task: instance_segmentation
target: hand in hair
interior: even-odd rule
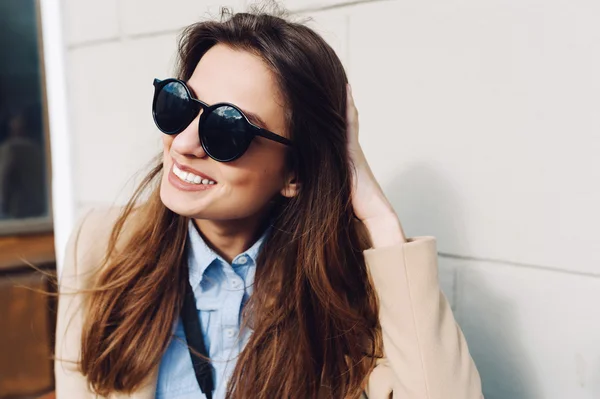
[[[406,239],[399,220],[392,206],[386,197],[371,170],[358,140],[359,128],[358,111],[354,102],[350,85],[347,83],[347,110],[346,114],[347,122],[348,148],[353,174],[352,201],[355,216],[364,223],[369,231],[374,248],[405,242]]]

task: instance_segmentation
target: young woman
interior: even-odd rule
[[[158,163],[123,210],[94,211],[83,218],[70,240],[61,278],[55,365],[57,398],[62,399],[101,397],[146,399],[157,398],[344,398],[463,399],[482,398],[480,380],[465,340],[438,285],[436,243],[432,236],[405,238],[398,218],[372,174],[358,142],[358,116],[344,70],[334,51],[310,28],[265,13],[237,13],[222,20],[198,23],[184,30],[179,50],[178,79],[154,80],[153,117],[163,135],[164,148]]]

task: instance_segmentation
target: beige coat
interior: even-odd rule
[[[411,237],[405,244],[364,251],[364,256],[380,299],[380,317],[383,333],[385,358],[380,361],[370,375],[366,393],[369,399],[397,398],[402,399],[482,399],[482,393],[480,377],[468,350],[467,344],[459,327],[456,323],[449,305],[439,288],[436,243],[435,237],[430,236]],[[93,211],[84,218],[70,238],[60,280],[60,293],[66,293],[86,286],[85,278],[88,273],[103,257],[109,233],[117,215],[117,210],[104,211]],[[81,299],[79,295],[62,295],[59,300],[55,354],[60,359],[74,360],[79,358],[82,315],[80,309]],[[95,397],[88,390],[85,377],[73,370],[73,363],[55,361],[55,370],[57,399],[84,399]],[[116,394],[110,397],[116,399],[154,399],[158,371],[157,366],[149,376],[144,387],[132,395]]]

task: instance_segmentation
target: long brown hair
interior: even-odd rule
[[[289,21],[282,15],[257,11],[232,14],[225,9],[220,20],[200,22],[185,28],[179,43],[178,78],[187,80],[205,52],[217,43],[258,54],[270,68],[286,101],[286,124],[294,144],[289,154],[288,165],[301,183],[299,194],[292,198],[275,197],[271,216],[273,229],[258,257],[254,292],[243,312],[244,325],[254,330],[239,357],[227,390],[229,398],[357,398],[382,351],[377,298],[361,252],[370,246],[364,227],[354,219],[351,200],[351,165],[347,150],[346,121],[346,76],[343,66],[333,50],[320,36],[303,24]],[[104,263],[97,273],[84,303],[86,316],[83,329],[80,368],[94,391],[102,395],[115,391],[130,393],[140,387],[152,369],[158,365],[172,337],[172,328],[181,308],[185,283],[187,219],[168,210],[160,200],[158,186],[162,172],[161,159],[123,210],[113,229]]]

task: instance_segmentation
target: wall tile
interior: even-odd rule
[[[321,35],[334,50],[344,65],[347,71],[349,66],[348,61],[348,14],[341,10],[332,11],[310,12],[293,14],[290,18],[294,21],[301,22]]]
[[[566,11],[560,2],[544,3],[544,12],[533,12],[541,7],[536,1],[446,2],[429,0],[422,2],[379,2],[350,7],[349,49],[351,80],[361,120],[361,142],[374,171],[395,207],[410,235],[436,235],[441,252],[480,258],[495,259],[600,274],[600,244],[597,228],[600,223],[600,184],[600,140],[596,110],[600,107],[600,81],[594,78],[600,59],[600,47],[594,45],[600,8],[596,3],[583,3]]]
[[[436,235],[439,252],[439,282],[453,309],[483,378],[486,399],[588,399],[600,397],[600,320],[594,305],[600,302],[600,279],[583,275],[560,273],[494,262],[458,259],[447,254],[540,265],[546,267],[600,274],[600,257],[598,236],[600,192],[600,143],[597,113],[600,103],[600,82],[595,76],[600,60],[600,49],[595,44],[600,5],[580,0],[575,7],[564,7],[564,3],[535,0],[448,1],[426,0],[418,2],[381,1],[320,11],[308,11],[292,15],[293,19],[314,18],[309,24],[333,46],[349,72],[361,120],[361,142],[374,171],[398,213],[408,235]],[[180,0],[169,2],[131,0],[98,2],[63,0],[67,44],[74,46],[69,52],[69,94],[73,140],[75,189],[78,215],[90,208],[125,202],[141,175],[130,180],[161,148],[160,136],[151,119],[152,78],[172,76],[177,30],[210,14],[217,15],[219,4],[233,5],[235,12],[245,8],[245,0],[231,0],[224,2]],[[327,7],[343,1],[287,0],[283,4],[292,11]]]
[[[600,397],[600,342],[598,338],[600,327],[597,306],[600,301],[600,279],[571,274],[475,261],[451,260],[458,271],[458,293],[456,317],[464,332],[474,359],[483,378],[485,399],[562,399],[567,398],[590,399]]]
[[[309,10],[320,9],[343,4],[351,2],[351,0],[283,0],[279,1],[284,5],[286,9],[293,11],[305,10]]]
[[[141,170],[160,149],[160,134],[152,122],[151,107],[153,89],[152,78],[170,76],[175,46],[175,35],[167,35],[119,43],[112,43],[72,50],[70,55],[71,85],[69,89],[75,157],[75,183],[78,202],[109,203],[115,201],[122,203],[129,197],[134,186],[142,176],[129,180],[135,173]]]
[[[121,15],[124,33],[128,35],[153,34],[157,32],[177,31],[192,23],[206,19],[214,18],[219,16],[221,6],[232,7],[234,11],[244,11],[245,0],[228,0],[222,1],[204,0],[200,1],[196,0],[172,0],[167,3],[161,0],[121,0]]]
[[[103,40],[116,39],[119,35],[118,12],[118,7],[117,0],[105,0],[101,1],[85,0],[62,0],[63,20],[67,45],[74,45]]]

